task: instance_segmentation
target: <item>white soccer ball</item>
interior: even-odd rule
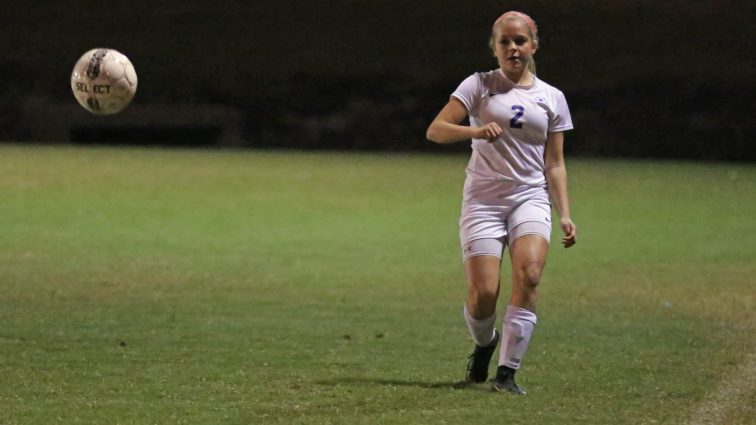
[[[107,115],[116,113],[124,109],[131,101],[136,93],[137,83],[137,76],[134,68],[128,57],[113,49],[99,48],[90,50],[83,54],[75,64],[71,77],[71,87],[74,95],[79,104],[90,112],[100,115]]]

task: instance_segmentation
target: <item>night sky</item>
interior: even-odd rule
[[[500,13],[513,8],[530,14],[539,26],[541,46],[536,57],[539,77],[565,91],[577,126],[572,151],[589,155],[670,156],[710,159],[756,159],[749,146],[753,125],[756,51],[753,40],[754,3],[745,1],[561,1],[460,1],[342,0],[227,2],[138,1],[126,2],[24,2],[3,0],[0,10],[0,78],[4,85],[0,101],[0,139],[34,138],[18,117],[30,113],[28,105],[73,103],[68,81],[73,63],[86,49],[111,46],[130,56],[139,76],[139,89],[133,106],[183,104],[220,105],[240,111],[246,123],[243,137],[253,147],[268,133],[304,137],[296,128],[296,120],[342,114],[347,121],[362,119],[360,108],[375,111],[375,120],[391,123],[367,128],[375,140],[400,137],[411,140],[401,146],[424,146],[423,130],[460,81],[472,73],[497,67],[486,45],[492,23]],[[355,147],[348,134],[357,128],[357,122],[299,147]],[[653,153],[645,148],[651,138],[662,149]],[[372,147],[397,148],[389,143],[377,142]]]

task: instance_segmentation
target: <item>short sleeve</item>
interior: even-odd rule
[[[476,73],[466,78],[451,95],[462,102],[468,110],[468,114],[473,112],[477,108],[482,91],[482,85],[480,76]]]
[[[554,113],[549,123],[549,132],[559,132],[573,129],[573,125],[568,105],[564,95],[561,91],[557,91],[555,98],[555,102]]]

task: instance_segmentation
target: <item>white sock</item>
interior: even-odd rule
[[[518,369],[521,361],[526,351],[537,320],[535,313],[519,307],[508,305],[502,326],[502,334],[500,351],[499,356],[499,366],[506,366],[513,369]]]
[[[465,303],[463,311],[464,317],[468,327],[468,329],[476,345],[481,346],[486,346],[490,344],[494,337],[494,332],[496,316],[495,313],[488,318],[481,320],[476,319],[471,316]]]

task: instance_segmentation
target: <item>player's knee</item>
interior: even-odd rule
[[[537,263],[531,263],[524,266],[521,270],[521,281],[522,285],[525,290],[535,290],[540,282],[542,270],[542,266]]]
[[[470,287],[467,300],[467,305],[471,315],[477,319],[481,319],[489,317],[495,313],[498,293],[497,292],[486,287]]]
[[[474,299],[483,304],[487,303],[491,301],[495,302],[498,295],[498,288],[492,287],[491,285],[483,284],[478,285],[474,284],[471,287],[471,291]]]

